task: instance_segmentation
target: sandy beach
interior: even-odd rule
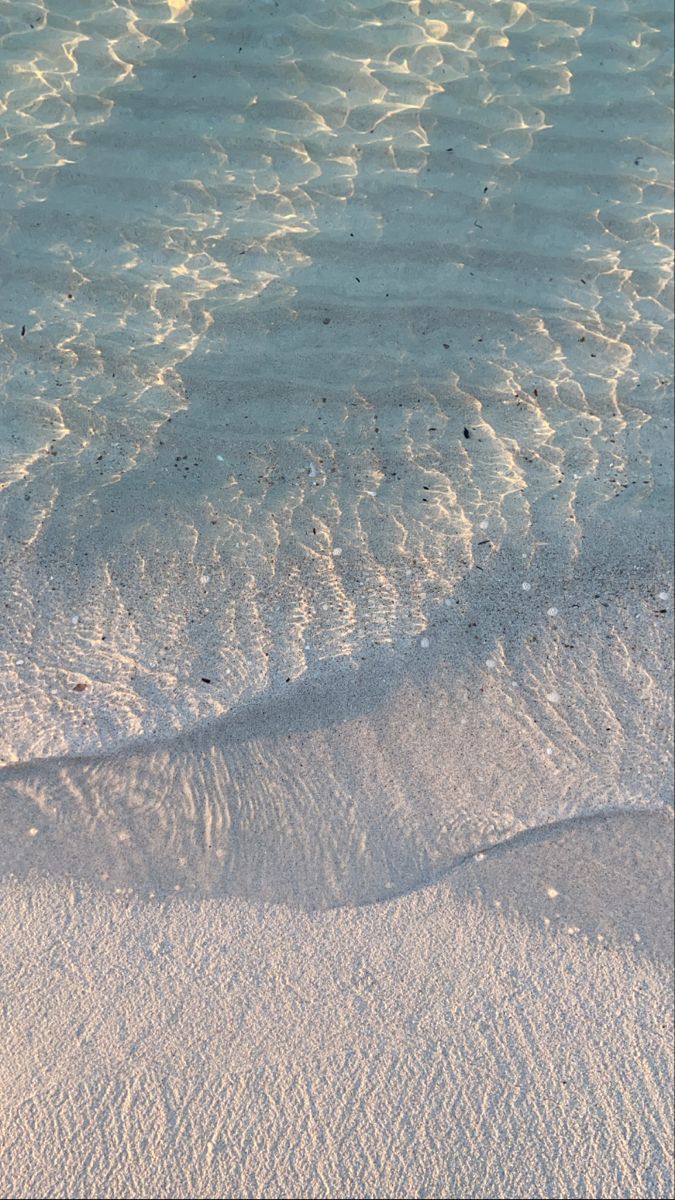
[[[673,728],[672,13],[664,1],[586,4],[282,0],[39,0],[0,4],[0,333],[0,822],[1,1196],[664,1197],[672,1195]]]

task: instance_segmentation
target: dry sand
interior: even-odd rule
[[[3,888],[3,967],[12,967],[12,993],[4,1003],[6,1060],[3,1128],[5,1191],[14,1195],[177,1196],[667,1196],[669,1192],[670,1039],[668,971],[645,932],[638,895],[658,912],[669,883],[654,846],[665,844],[664,831],[648,817],[644,824],[620,825],[608,848],[598,835],[591,853],[583,836],[562,845],[563,865],[574,855],[584,875],[542,867],[552,841],[531,856],[515,847],[492,880],[507,912],[473,894],[478,873],[381,904],[314,915],[239,901],[175,902],[164,908],[37,880]],[[595,940],[596,920],[613,921],[602,905],[621,900],[627,886],[637,891],[630,923],[646,935],[638,945],[624,927],[614,945]],[[510,883],[534,864],[529,919],[510,909]],[[540,914],[562,910],[578,931],[545,929]],[[594,912],[594,878],[615,875]],[[647,859],[637,871],[625,844],[634,840]],[[557,882],[563,900],[547,900],[543,880]]]
[[[653,3],[375,3],[49,0],[49,4],[0,4],[3,254],[1,394],[0,757],[1,1194],[8,1196],[669,1196],[672,1192],[672,486],[670,5]]]

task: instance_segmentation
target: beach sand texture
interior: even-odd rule
[[[1,1195],[612,1196],[671,1195],[672,725],[672,15],[664,0],[613,4],[291,1],[0,2],[0,245],[5,283],[0,292],[0,725],[0,874],[3,1043]]]

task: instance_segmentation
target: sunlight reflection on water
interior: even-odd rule
[[[118,738],[185,728],[318,663],[417,636],[482,559],[516,544],[532,563],[546,553],[562,574],[576,560],[588,512],[621,492],[629,460],[641,459],[635,504],[646,502],[655,484],[650,447],[642,436],[669,394],[667,41],[653,5],[623,4],[601,12],[585,4],[437,3],[148,3],[0,6],[3,65],[5,252],[19,248],[11,292],[2,298],[3,528],[7,544],[3,695],[13,713],[6,758],[113,746]],[[91,687],[85,716],[71,689],[83,677]]]

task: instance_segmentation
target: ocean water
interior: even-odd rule
[[[672,601],[669,555],[672,442],[672,150],[670,6],[661,0],[602,3],[287,2],[0,2],[1,475],[0,802],[10,833],[2,866],[83,871],[118,887],[185,888],[324,903],[376,897],[426,880],[484,845],[601,807],[659,806],[665,800],[669,677],[663,649]]]

